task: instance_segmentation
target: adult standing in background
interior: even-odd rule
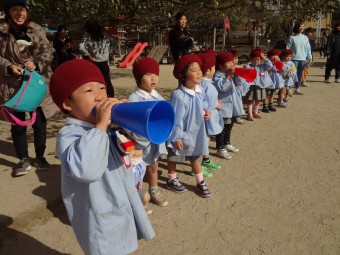
[[[333,83],[329,80],[333,67],[335,70],[335,81],[336,83],[340,83],[340,21],[336,21],[332,32],[328,37],[325,51],[325,55],[327,58],[325,74],[325,82],[328,83]]]
[[[4,3],[5,18],[0,20],[0,105],[9,100],[20,88],[22,81],[22,74],[25,67],[31,71],[35,70],[41,74],[48,84],[52,73],[50,66],[52,59],[52,48],[46,37],[46,33],[42,27],[31,21],[27,4],[25,0],[6,0]],[[48,170],[49,164],[44,156],[46,145],[46,118],[51,116],[58,111],[57,107],[52,101],[48,91],[41,105],[36,110],[36,120],[32,127],[34,131],[34,144],[36,157],[34,163],[38,170]],[[27,127],[11,125],[11,134],[16,153],[20,161],[13,171],[12,176],[21,176],[26,174],[31,167],[28,152],[27,136],[26,135]],[[21,120],[25,120],[25,112],[14,112],[14,115]],[[25,43],[25,47],[18,46],[19,40]]]
[[[304,30],[304,23],[302,22],[298,22],[294,25],[293,30],[293,35],[289,37],[287,44],[287,49],[289,49],[293,51],[292,61],[296,67],[297,69],[297,73],[298,81],[295,85],[295,89],[294,94],[297,95],[303,95],[303,94],[300,90],[302,76],[306,63],[306,61],[310,63],[312,63],[311,47],[307,36],[303,34]]]
[[[96,21],[92,20],[88,20],[84,27],[86,32],[82,38],[79,46],[79,50],[82,55],[87,59],[94,63],[101,71],[104,77],[107,87],[107,92],[109,97],[114,97],[114,90],[113,86],[111,82],[109,64],[110,55],[112,55],[117,45],[116,41],[108,34],[104,32],[100,24]]]
[[[68,35],[66,27],[63,25],[59,25],[57,29],[53,43],[53,46],[55,50],[56,66],[56,67],[69,60],[74,59],[74,50],[71,44],[71,40]]]
[[[200,50],[199,47],[194,45],[194,43],[193,39],[189,36],[189,32],[187,29],[187,19],[184,13],[180,12],[175,15],[175,19],[176,23],[173,29],[170,31],[169,36],[169,40],[170,50],[172,54],[174,61],[176,61],[182,56],[188,54],[192,52],[197,52]]]

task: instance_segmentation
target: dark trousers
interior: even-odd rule
[[[41,107],[36,108],[37,113],[36,116],[36,120],[32,127],[34,131],[34,143],[36,158],[44,155],[46,147],[46,119]],[[24,127],[12,125],[11,128],[11,132],[12,138],[16,153],[19,159],[26,158],[28,157],[28,147],[26,131],[27,131],[27,127]],[[21,120],[25,120],[25,112],[14,112],[14,115]],[[30,112],[31,117],[33,112]]]
[[[216,136],[216,150],[223,149],[225,145],[231,144],[230,140],[232,127],[233,127],[233,122],[230,124],[225,124],[223,129],[221,133]]]
[[[110,73],[109,64],[108,66],[108,61],[103,61],[105,62],[93,62],[100,70],[102,73],[104,77],[107,87],[107,91],[108,97],[114,97],[114,90],[113,86],[111,82]]]
[[[330,78],[332,69],[334,68],[331,61],[327,60],[326,64],[325,75],[325,80],[326,80]],[[340,77],[340,65],[336,68],[335,69],[335,79],[339,79]]]

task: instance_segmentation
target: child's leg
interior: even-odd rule
[[[276,110],[276,109],[273,104],[274,98],[274,91],[276,90],[271,90],[269,94],[269,100],[268,100],[269,102],[268,107],[269,111],[275,112]]]
[[[268,101],[269,101],[268,99],[270,95],[270,91],[266,89],[266,97],[267,98],[263,99],[263,105],[262,112],[268,113],[270,112],[268,106]]]
[[[169,161],[169,159],[167,164],[168,174],[168,179],[166,187],[171,190],[177,193],[181,193],[187,190],[187,188],[183,185],[180,182],[177,176],[176,175],[176,165],[177,163],[173,161]]]
[[[203,177],[203,174],[201,169],[201,165],[199,161],[190,161],[192,167],[195,173],[196,183],[197,181],[197,186],[196,186],[199,192],[199,195],[202,197],[206,198],[211,196],[211,194],[209,190]]]
[[[224,125],[226,126],[226,130],[224,139],[225,147],[228,152],[233,152],[235,153],[239,151],[239,149],[235,147],[231,144],[231,133],[233,126],[233,122],[232,122],[229,124]]]
[[[259,113],[260,100],[255,100],[254,111],[253,115],[254,115],[255,118],[261,118],[261,115]]]
[[[168,203],[159,190],[158,183],[158,162],[155,163],[155,164],[147,166],[146,168],[148,181],[149,185],[149,191],[151,199],[152,202],[159,206],[166,206]]]
[[[253,121],[254,120],[252,112],[253,112],[253,106],[254,100],[248,100],[247,105],[247,118],[249,121]]]
[[[202,165],[202,169],[203,167],[211,170],[216,170],[221,169],[221,166],[219,164],[215,164],[212,160],[212,159],[209,158],[209,155],[203,155]],[[210,138],[208,135],[208,139],[210,142]]]
[[[229,154],[225,148],[225,136],[226,130],[227,128],[225,123],[223,130],[220,134],[216,136],[216,142],[217,156],[221,158],[227,159],[231,159],[232,158]]]

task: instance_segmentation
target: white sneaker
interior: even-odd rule
[[[327,83],[331,83],[333,82],[328,79],[327,79],[323,82]]]
[[[310,86],[306,83],[301,83],[301,86],[304,87],[308,87]]]
[[[335,83],[340,83],[340,79],[335,79]]]
[[[228,153],[226,149],[222,149],[218,150],[216,154],[217,154],[217,156],[221,158],[228,159],[228,160],[232,158],[232,156]]]
[[[239,152],[239,149],[234,146],[230,144],[229,144],[225,146],[225,148],[228,152],[232,152],[236,153]]]

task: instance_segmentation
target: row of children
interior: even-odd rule
[[[191,174],[196,177],[198,193],[203,197],[207,197],[211,195],[204,179],[212,177],[211,170],[221,169],[220,165],[216,164],[210,159],[208,146],[209,136],[216,136],[216,154],[221,158],[228,159],[232,158],[230,152],[236,153],[240,150],[231,144],[231,133],[234,122],[241,124],[245,122],[239,117],[245,114],[243,107],[243,98],[247,99],[247,120],[252,121],[256,118],[261,118],[259,110],[260,102],[263,102],[262,112],[276,111],[273,101],[274,92],[278,88],[278,107],[287,108],[287,97],[291,95],[290,88],[296,80],[296,74],[293,62],[291,60],[292,52],[288,50],[280,51],[276,49],[268,51],[267,56],[259,49],[255,49],[250,54],[251,62],[245,65],[243,71],[250,72],[251,68],[256,70],[256,78],[251,82],[247,82],[246,74],[238,75],[237,69],[241,69],[238,65],[238,54],[236,50],[216,54],[213,50],[207,50],[197,55],[185,55],[175,63],[173,74],[179,81],[179,85],[172,93],[170,101],[176,111],[175,127],[166,145],[159,146],[159,150],[153,150],[144,151],[143,161],[148,160],[151,154],[153,160],[146,169],[148,178],[151,201],[160,206],[165,206],[167,202],[160,192],[157,185],[158,180],[157,175],[158,166],[157,161],[158,156],[168,154],[167,160],[168,180],[166,186],[170,190],[181,193],[187,190],[176,175],[176,162],[190,161],[192,168]],[[128,99],[132,101],[164,100],[155,89],[158,83],[159,67],[157,62],[151,58],[142,58],[133,65],[133,72],[138,88]],[[144,199],[145,205],[148,199]],[[143,195],[147,196],[143,190]]]
[[[217,156],[227,159],[232,158],[228,152],[239,152],[231,143],[230,138],[234,120],[244,114],[242,103],[242,96],[247,95],[248,119],[259,118],[259,100],[267,100],[264,91],[264,81],[268,81],[269,73],[274,73],[277,57],[270,56],[271,61],[265,58],[264,53],[254,49],[251,54],[251,63],[246,67],[257,69],[257,77],[252,84],[234,74],[237,63],[237,52],[223,52],[216,54],[210,51],[197,55],[185,55],[176,62],[173,73],[180,83],[171,95],[170,101],[176,113],[174,128],[166,144],[157,145],[141,139],[131,136],[139,146],[132,156],[132,167],[126,163],[123,156],[119,153],[109,131],[111,123],[110,114],[113,106],[127,101],[107,98],[106,83],[98,68],[87,60],[71,60],[58,67],[51,78],[50,91],[53,101],[62,111],[68,114],[67,123],[59,133],[57,138],[56,153],[61,162],[62,172],[62,196],[70,221],[80,245],[86,254],[111,254],[113,250],[118,254],[130,253],[137,248],[137,240],[141,238],[149,240],[155,235],[143,207],[149,197],[157,205],[164,206],[168,203],[158,188],[158,159],[167,156],[168,180],[165,187],[180,194],[187,190],[176,175],[176,163],[186,161],[190,161],[196,181],[199,195],[204,198],[212,196],[204,179],[212,176],[211,170],[217,170],[222,167],[209,159],[209,136],[216,135]],[[159,66],[153,58],[142,58],[133,65],[133,74],[138,87],[129,97],[129,101],[146,101],[165,100],[155,89],[158,84]],[[149,187],[148,192],[143,192],[140,186],[146,171]],[[289,72],[280,71],[284,78],[290,78]],[[268,96],[268,103],[273,104],[272,97]],[[95,106],[96,116],[91,112]]]

